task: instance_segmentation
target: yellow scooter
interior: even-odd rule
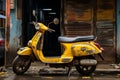
[[[13,62],[13,71],[18,75],[20,75],[26,72],[29,68],[31,64],[31,62],[37,61],[41,61],[43,63],[47,64],[51,67],[59,68],[60,67],[64,68],[68,66],[70,71],[70,67],[75,66],[76,70],[82,75],[89,75],[95,71],[97,63],[98,63],[94,56],[97,55],[98,55],[103,59],[102,55],[101,57],[102,49],[99,44],[95,43],[94,40],[94,36],[84,36],[70,37],[66,37],[60,36],[58,39],[59,43],[60,42],[63,52],[61,56],[55,57],[45,57],[42,52],[44,37],[45,30],[46,31],[53,32],[56,30],[51,29],[42,23],[37,22],[37,17],[35,16],[35,12],[34,11],[34,16],[36,17],[36,22],[33,22],[37,31],[31,40],[29,40],[28,45],[25,47],[20,48],[17,52],[18,55],[16,57]],[[59,24],[59,20],[56,18],[51,22],[49,23]]]

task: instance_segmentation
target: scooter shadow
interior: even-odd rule
[[[50,75],[55,76],[68,76],[73,75],[77,76],[80,75],[76,70],[72,70],[68,72],[69,71],[58,69],[40,69],[38,73],[39,75],[46,76],[52,76]]]

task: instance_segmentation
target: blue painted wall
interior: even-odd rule
[[[120,57],[120,0],[117,0],[117,53]]]
[[[20,41],[21,31],[22,33],[21,29],[22,25],[21,27],[22,20],[18,20],[16,17],[16,15],[15,10],[11,10],[11,14],[10,17],[11,15],[10,24],[10,43],[11,47],[12,47],[16,48],[20,46]],[[13,47],[13,45],[14,45],[14,46]]]
[[[22,33],[21,35],[22,31],[22,20],[18,20],[16,16],[17,16],[16,13],[17,15],[16,11],[17,13],[16,0],[15,1],[15,9],[11,9],[10,12],[10,42],[9,40],[10,46],[10,54],[11,58],[12,58],[16,57],[14,56],[18,54],[16,52],[17,50],[20,46],[20,42],[21,38],[20,40]]]

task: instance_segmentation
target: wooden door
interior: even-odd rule
[[[64,3],[64,25],[65,33],[63,33],[67,36],[78,36],[91,35],[95,35],[97,38],[97,40],[103,47],[105,49],[103,55],[105,59],[105,61],[103,62],[110,63],[115,62],[115,56],[116,58],[115,50],[116,42],[115,44],[116,39],[115,28],[116,30],[115,21],[115,1],[113,0],[74,0],[65,0]]]
[[[75,0],[77,1],[71,0],[65,0],[64,5],[64,21],[65,35],[70,36],[77,36],[92,35],[93,33],[93,0]]]
[[[111,62],[109,63],[115,62],[115,55],[116,57],[115,50],[115,44],[116,44],[115,42],[116,38],[115,31],[116,27],[115,29],[116,25],[115,27],[115,1],[113,0],[97,0],[96,6],[97,4],[96,13],[96,34],[98,38],[98,42],[104,47],[104,51],[103,55],[105,59],[105,62],[108,62],[106,63]]]

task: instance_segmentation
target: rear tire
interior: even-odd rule
[[[13,72],[18,75],[21,75],[25,73],[29,68],[31,64],[31,60],[29,56],[16,56],[16,57],[13,62]]]
[[[83,76],[88,76],[94,72],[96,68],[97,65],[80,65],[80,62],[78,66],[77,64],[76,66],[75,66],[77,71]],[[96,59],[92,56],[85,56],[87,57],[83,57],[82,59]],[[79,63],[80,61],[81,60],[78,61]]]

